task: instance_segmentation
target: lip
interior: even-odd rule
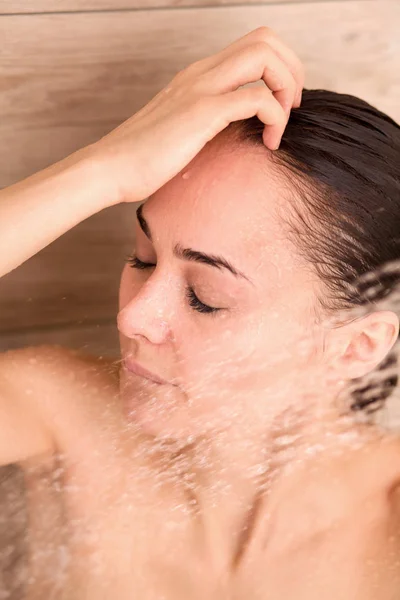
[[[131,372],[135,374],[145,378],[158,384],[167,384],[168,382],[145,368],[135,361],[131,359],[125,358],[124,363],[127,369]]]

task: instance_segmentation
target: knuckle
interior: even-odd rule
[[[252,52],[256,54],[261,54],[265,55],[265,54],[269,55],[271,51],[270,47],[267,42],[262,40],[258,40],[253,43],[251,47]]]
[[[248,101],[256,106],[262,105],[270,101],[271,92],[268,88],[259,86],[255,86],[247,89],[247,97]]]
[[[186,69],[189,67],[186,67],[175,74],[173,78],[171,83],[180,83],[186,76]]]
[[[190,77],[194,76],[199,72],[200,68],[200,60],[192,63],[188,65],[181,70],[175,75],[174,80],[178,82],[181,82]]]
[[[276,37],[276,36],[275,32],[269,27],[264,25],[256,29],[255,32],[256,34],[261,36],[263,38],[267,39],[272,37]]]
[[[194,74],[198,72],[201,68],[202,61],[200,60],[196,60],[187,66],[185,70],[186,72],[187,73]]]
[[[253,88],[255,94],[257,99],[258,98],[261,102],[262,101],[270,100],[272,96],[272,92],[269,88],[264,85],[265,86],[257,86]]]

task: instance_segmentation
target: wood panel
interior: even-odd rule
[[[295,49],[307,66],[307,87],[321,87],[360,95],[400,121],[400,68],[400,2],[389,0],[359,0],[339,2],[242,6],[167,10],[18,16],[0,17],[0,90],[0,185],[6,186],[52,163],[78,148],[99,138],[139,109],[184,66],[225,46],[238,37],[263,24],[273,27]],[[122,264],[122,256],[132,242],[132,207],[124,206],[109,209],[87,220],[0,281],[0,331],[21,330],[49,324],[87,325],[110,319],[116,312],[118,279]]]
[[[273,27],[298,53],[307,66],[307,86],[324,87],[357,94],[376,104],[396,118],[400,118],[399,94],[400,90],[400,2],[389,0],[355,1],[269,6],[255,6],[181,10],[39,15],[26,17],[8,16],[0,18],[0,56],[1,76],[0,113],[2,117],[0,128],[0,187],[8,185],[52,163],[78,148],[99,138],[142,106],[181,69],[191,62],[215,52],[242,35],[263,24]]]
[[[167,7],[176,8],[221,6],[251,4],[273,4],[301,2],[305,0],[0,0],[0,14],[36,13],[41,12],[59,12],[64,11],[68,12],[79,11],[141,9],[165,8]]]
[[[106,209],[75,227],[17,269],[0,279],[0,338],[16,331],[72,322],[72,325],[97,323],[116,315],[118,306],[117,297],[120,276],[124,263],[124,256],[132,250],[133,240],[134,205],[126,204]]]
[[[76,325],[70,324],[64,327],[44,327],[44,328],[12,332],[0,335],[0,352],[11,349],[30,346],[34,346],[42,344],[58,344],[66,347],[83,349],[86,352],[101,356],[105,356],[118,359],[119,351],[118,332],[115,321],[108,320],[91,325]]]

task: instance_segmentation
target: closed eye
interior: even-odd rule
[[[129,263],[132,268],[139,269],[144,269],[154,267],[157,265],[151,263],[147,263],[142,261],[135,256],[131,255],[132,256],[128,256],[125,260]]]
[[[223,309],[222,308],[212,307],[202,302],[196,295],[194,291],[191,287],[187,287],[186,292],[186,296],[189,302],[189,305],[197,311],[197,312],[209,314],[215,313]],[[131,255],[125,258],[126,262],[130,264],[131,268],[142,270],[149,268],[155,267],[157,264],[149,263],[140,260],[137,256]]]

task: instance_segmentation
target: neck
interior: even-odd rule
[[[190,514],[198,529],[203,544],[214,565],[224,571],[238,562],[251,535],[261,501],[273,488],[273,483],[287,468],[294,468],[302,454],[309,458],[312,448],[317,452],[337,447],[341,434],[356,433],[354,419],[350,417],[340,417],[337,410],[326,409],[326,405],[316,404],[313,408],[307,407],[307,413],[293,408],[282,411],[272,419],[263,436],[245,435],[243,425],[236,428],[233,426],[212,436],[174,451],[153,451],[153,466],[162,471],[169,497]]]

